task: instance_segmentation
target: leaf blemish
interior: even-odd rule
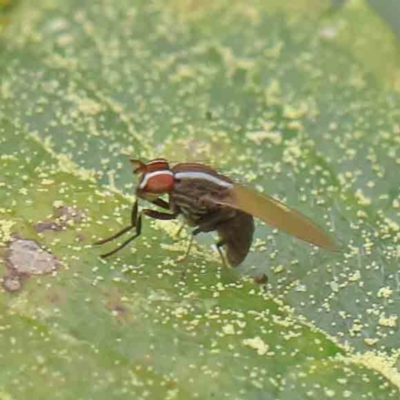
[[[58,269],[61,265],[57,258],[51,253],[41,248],[37,242],[28,239],[14,238],[8,247],[5,258],[5,262],[10,272],[3,277],[3,286],[5,290],[12,292],[19,291],[22,287],[22,281],[28,277],[34,275],[41,275],[48,274]]]
[[[61,205],[56,208],[54,213],[48,220],[40,222],[34,225],[35,231],[40,233],[47,230],[58,231],[66,230],[68,227],[80,222],[83,220],[84,216],[82,212],[74,207]]]

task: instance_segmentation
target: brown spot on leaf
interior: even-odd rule
[[[60,303],[65,300],[65,296],[64,295],[62,296],[60,295],[59,288],[57,288],[57,290],[58,292],[51,293],[46,297],[48,301],[52,304],[56,304]]]
[[[124,323],[128,323],[130,321],[131,317],[131,313],[130,313],[128,308],[123,303],[120,298],[115,295],[116,294],[111,294],[110,298],[107,299],[105,304],[107,309],[110,310],[111,314],[120,322]]]
[[[83,212],[73,207],[69,206],[61,206],[56,209],[52,217],[48,220],[40,222],[34,225],[35,232],[42,232],[47,230],[60,231],[65,230],[68,226],[78,222],[82,221],[84,216]]]
[[[46,221],[44,222],[40,222],[34,225],[34,228],[36,232],[42,232],[48,230],[60,231],[62,228],[54,222],[50,221]]]
[[[39,275],[52,272],[60,266],[59,262],[53,254],[41,248],[37,242],[27,239],[16,238],[10,243],[6,257],[6,264],[16,275]]]
[[[9,292],[15,292],[21,290],[22,286],[21,278],[17,275],[14,275],[10,274],[12,275],[7,275],[3,277],[2,285],[5,290]]]
[[[121,304],[115,304],[113,308],[113,311],[119,315],[122,315],[126,313],[127,311],[127,309]]]
[[[76,239],[77,242],[80,243],[84,241],[85,241],[85,235],[81,234],[77,234],[75,239]]]
[[[9,245],[5,257],[6,265],[9,271],[3,278],[2,287],[9,292],[13,292],[21,290],[23,280],[33,275],[38,275],[47,274],[52,272],[61,266],[61,265],[57,258],[51,253],[41,248],[38,243],[32,240],[14,237],[12,241]]]
[[[268,282],[268,276],[265,274],[261,274],[253,277],[254,283],[261,285],[269,283]]]
[[[174,389],[178,386],[176,381],[174,380],[168,379],[165,383],[165,387],[168,389]]]

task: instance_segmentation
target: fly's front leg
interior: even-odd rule
[[[139,213],[137,216],[134,227],[136,228],[136,233],[132,236],[123,242],[113,250],[107,253],[101,255],[100,257],[104,259],[114,254],[126,246],[135,239],[141,234],[142,221],[141,214],[143,213]]]
[[[167,210],[170,210],[170,203],[160,198],[158,198],[150,202],[153,203],[155,205],[156,205],[161,208],[163,208]]]
[[[116,239],[124,234],[129,231],[136,227],[137,220],[138,214],[138,202],[137,199],[133,205],[131,213],[131,221],[130,225],[122,229],[115,234],[107,238],[98,241],[93,244],[97,245],[100,245]]]
[[[131,224],[115,234],[110,237],[97,242],[94,244],[102,244],[110,241],[115,239],[119,237],[125,233],[135,228],[136,230],[135,234],[126,240],[118,246],[113,250],[100,256],[103,258],[106,258],[114,254],[126,246],[134,240],[141,234],[142,222],[142,215],[146,215],[152,218],[156,219],[165,220],[169,220],[176,219],[177,215],[176,213],[169,213],[161,212],[156,210],[148,209],[144,209],[138,212],[138,204],[136,200],[132,209],[131,218]],[[158,200],[152,202],[161,207],[165,208],[169,208],[169,204],[161,199],[156,199]]]

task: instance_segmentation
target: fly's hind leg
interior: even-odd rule
[[[230,271],[232,271],[232,269],[228,267],[228,263],[226,262],[226,258],[222,249],[221,248],[227,243],[222,240],[220,240],[216,243],[216,247],[221,258],[223,266],[224,266],[224,270],[230,274]],[[253,277],[253,282],[263,288],[264,291],[267,292],[268,276],[264,273],[260,274]]]
[[[192,245],[193,244],[194,236],[198,235],[201,231],[202,232],[199,228],[197,228],[192,231],[188,246],[184,256],[179,259],[178,258],[178,262],[182,262],[186,260],[187,260],[188,256],[189,256]],[[184,280],[186,276],[187,270],[187,264],[182,268],[181,275],[181,280]]]
[[[181,262],[185,261],[188,257],[190,253],[191,248],[193,243],[193,240],[195,235],[192,233],[189,240],[188,246],[186,250],[184,255],[176,260],[178,261],[176,262]]]
[[[216,247],[219,254],[221,258],[223,266],[226,268],[228,268],[228,264],[227,264],[225,256],[221,248],[222,247],[226,244],[225,241],[221,240],[220,240],[216,243]]]
[[[226,243],[227,242],[222,239],[220,239],[215,245],[220,256],[223,265],[221,269],[220,270],[221,277],[223,282],[230,283],[234,283],[238,282],[239,278],[239,276],[233,267],[231,269],[226,259],[226,256],[223,251],[222,248]]]
[[[187,249],[184,256],[183,257],[179,259],[179,262],[186,260],[189,255],[192,245],[194,237],[203,231],[199,228],[196,228],[192,233]],[[228,270],[229,269],[223,252],[221,248],[223,246],[224,246],[225,242],[221,240],[220,240],[216,243],[216,247],[220,255],[221,259],[224,269]],[[182,279],[184,279],[186,275],[187,271],[187,266],[186,266],[182,269],[181,278]]]

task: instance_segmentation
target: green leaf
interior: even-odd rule
[[[310,0],[294,2],[182,2],[39,0],[20,3],[9,11],[9,21],[0,38],[0,270],[4,279],[0,298],[0,354],[3,367],[0,373],[0,397],[7,399],[283,399],[386,399],[399,397],[398,344],[400,213],[399,187],[400,141],[398,79],[399,67],[393,35],[366,5],[355,1],[333,10],[328,3]],[[143,234],[130,246],[104,262],[97,256],[112,247],[112,243],[96,248],[91,244],[128,224],[135,184],[128,161],[130,157],[148,159],[161,156],[173,161],[195,160],[207,162],[234,178],[285,201],[331,231],[343,245],[343,253],[330,254],[258,223],[252,250],[240,269],[223,269],[211,235],[198,236],[188,261],[177,262],[185,253],[190,230],[176,238],[179,223],[144,220]],[[263,274],[270,278],[266,290],[239,276]]]

